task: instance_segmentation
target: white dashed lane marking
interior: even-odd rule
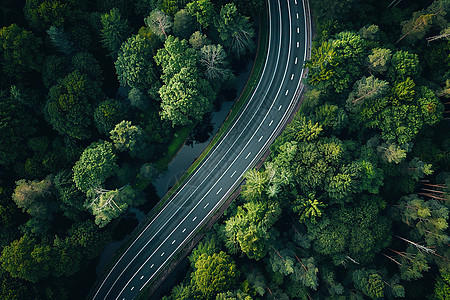
[[[216,194],[219,194],[222,189],[221,187],[217,192]]]
[[[297,64],[298,58],[296,56],[295,60],[295,64]]]
[[[273,121],[272,119],[270,123],[269,122],[269,127],[272,125]]]
[[[296,43],[297,48],[299,48],[299,42]]]
[[[143,276],[141,276],[140,279],[141,280],[145,277]]]
[[[281,104],[278,109],[278,111],[281,110],[282,106]]]
[[[153,268],[154,264],[153,264],[149,267],[152,268]]]
[[[290,80],[293,80],[294,76],[294,74],[292,74]]]
[[[235,175],[236,171],[234,171],[230,177],[233,177]]]
[[[192,221],[194,222],[197,218],[198,217],[194,217]]]
[[[289,91],[288,89],[285,93],[285,95],[288,95]]]
[[[210,204],[208,203],[207,203],[204,207],[205,210],[208,206]]]
[[[263,138],[263,136],[261,136],[258,141],[259,143]]]
[[[162,252],[161,257],[164,256],[165,252]]]
[[[183,234],[186,230],[186,229],[185,227],[182,231]]]
[[[298,12],[296,15],[297,20],[299,17]]]
[[[300,33],[300,28],[297,27],[297,33]]]
[[[173,240],[172,243],[172,245],[177,241],[175,240]]]
[[[130,289],[133,290],[135,288],[133,287]]]

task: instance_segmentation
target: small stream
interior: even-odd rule
[[[153,182],[158,197],[162,198],[166,193],[186,171],[204,150],[210,142],[221,126],[230,112],[234,102],[242,92],[249,77],[253,63],[253,60],[247,62],[236,79],[235,96],[224,97],[232,101],[221,102],[218,110],[214,110],[199,127],[180,150],[168,166],[167,170],[159,175]],[[145,216],[145,212],[134,207],[130,207],[118,226],[116,227],[126,227],[115,229],[129,232],[124,237],[119,240],[114,240],[106,246],[101,255],[96,270],[97,276],[101,274],[102,270],[113,255],[128,238],[132,231]]]

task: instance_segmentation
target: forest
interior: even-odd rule
[[[233,92],[236,75],[249,59],[254,58],[257,39],[257,17],[264,4],[262,0],[247,1],[243,0],[95,0],[2,0],[0,6],[0,179],[0,299],[84,299],[95,282],[99,256],[109,242],[123,239],[137,224],[122,217],[130,206],[140,206],[147,212],[159,201],[151,182],[167,165],[189,136],[196,133],[204,118]]]
[[[310,60],[305,65],[309,70],[303,102],[293,120],[271,146],[271,154],[260,169],[248,170],[239,196],[189,255],[187,275],[179,280],[163,299],[214,299],[218,300],[283,299],[392,299],[396,298],[441,300],[450,299],[450,242],[448,225],[450,202],[450,135],[450,29],[448,21],[450,0],[402,1],[310,0],[315,32]]]

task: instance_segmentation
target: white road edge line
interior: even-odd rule
[[[258,140],[259,143],[263,138],[263,136],[261,136]]]
[[[140,289],[140,292],[145,286],[155,275],[163,266],[166,261],[171,258],[174,252],[169,257],[157,270],[147,281]],[[201,221],[182,243],[175,250],[175,252],[181,247],[184,241],[190,237],[201,224]],[[256,133],[257,129],[258,131],[262,124],[262,121],[255,132],[241,151],[242,152]],[[238,155],[219,179],[220,180],[223,176],[234,163],[239,156]],[[214,208],[218,206],[222,200],[231,189],[233,189],[233,185],[228,191],[222,198],[214,207]],[[215,185],[202,197],[199,203],[203,200]],[[275,98],[277,98],[281,89],[281,85],[280,87]],[[243,174],[247,171],[251,164],[244,170]],[[290,21],[291,19],[290,10],[288,8],[289,16]],[[288,63],[286,65],[284,78],[286,74]],[[291,48],[289,47],[288,58],[289,62],[290,50]],[[269,21],[270,19],[270,5],[269,7]],[[297,90],[301,82],[300,80],[297,86]],[[266,118],[270,110],[266,114],[264,119]],[[257,155],[252,161],[252,162],[259,156]],[[278,6],[280,10],[281,10],[279,1]],[[196,208],[198,204],[191,210],[191,211]],[[263,149],[263,148],[257,153],[259,154]],[[174,232],[178,227],[177,227],[171,232]],[[270,137],[274,135],[273,131]],[[305,52],[305,60],[306,58],[306,50]],[[303,68],[302,70],[301,77],[303,73]],[[276,126],[278,127],[281,125],[279,124]],[[205,218],[206,218],[210,215],[208,214]],[[285,114],[288,112],[286,110]],[[213,211],[211,209],[210,213]],[[188,217],[186,215],[185,219]],[[273,102],[271,106],[273,106]],[[289,8],[289,1],[288,6]],[[280,21],[281,24],[281,18]],[[291,45],[291,39],[290,42]],[[305,25],[306,27],[306,22]],[[280,30],[281,32],[281,27]],[[306,41],[306,36],[305,39]]]

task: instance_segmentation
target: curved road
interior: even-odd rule
[[[195,233],[210,217],[236,187],[244,173],[250,168],[254,166],[268,147],[292,110],[303,73],[302,66],[305,59],[307,46],[305,9],[301,0],[268,0],[269,16],[269,34],[268,53],[260,80],[251,98],[228,132],[213,149],[203,163],[181,188],[174,195],[149,225],[145,227],[103,280],[93,299],[133,299],[152,280],[171,258]]]

